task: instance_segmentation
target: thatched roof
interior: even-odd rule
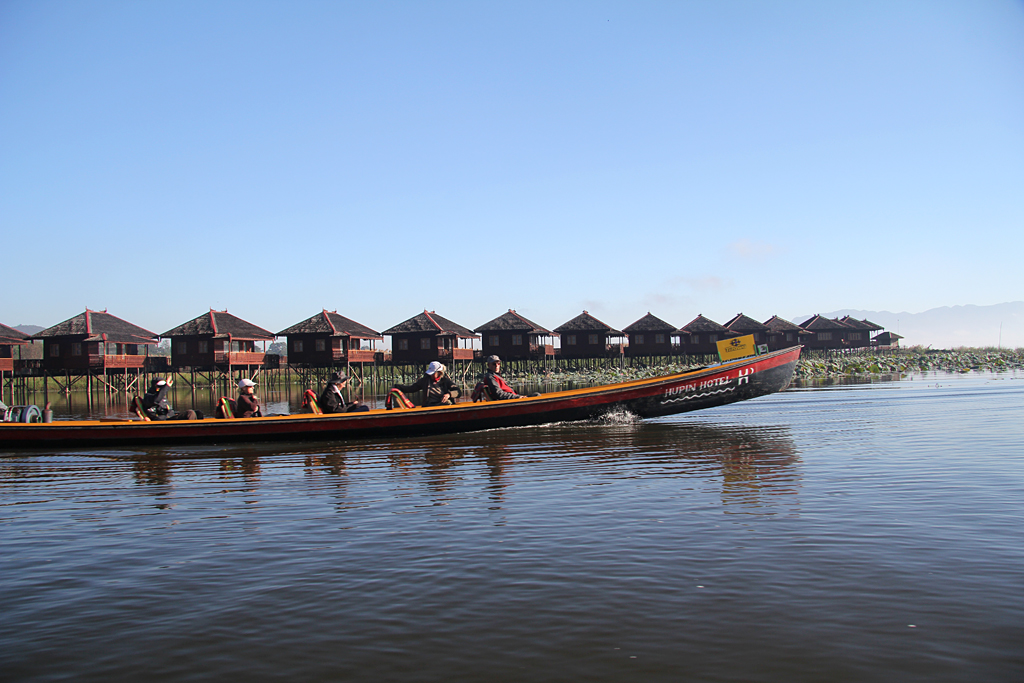
[[[305,320],[295,324],[278,333],[277,336],[283,336],[299,334],[327,334],[333,337],[353,337],[363,339],[382,339],[381,333],[340,315],[335,311],[321,310],[323,311]]]
[[[216,339],[231,339],[259,341],[266,341],[275,339],[274,334],[224,311],[211,310],[162,334],[161,337],[166,338],[184,336],[206,336]]]
[[[852,329],[851,327],[842,323],[837,320],[826,318],[818,313],[799,325],[807,331],[821,331],[844,330]]]
[[[432,311],[424,311],[422,313],[384,331],[383,335],[427,333],[433,333],[437,336],[447,336],[454,335],[461,338],[479,338],[472,330],[446,319]]]
[[[11,345],[20,345],[29,343],[29,336],[18,330],[2,324],[0,324],[0,344]]]
[[[674,332],[676,327],[660,319],[648,312],[645,316],[622,329],[626,333],[657,332]]]
[[[78,341],[100,341],[135,344],[157,344],[157,334],[130,323],[108,313],[86,309],[85,312],[56,325],[39,332],[30,338],[39,339],[65,337],[79,337]]]
[[[869,331],[870,332],[883,330],[884,328],[865,319],[860,321],[849,316],[845,316],[837,321],[856,329]]]
[[[772,333],[780,333],[795,332],[799,334],[804,334],[808,332],[803,328],[787,320],[776,315],[763,323]]]
[[[585,309],[582,313],[571,320],[556,328],[555,331],[561,333],[586,332],[597,332],[604,333],[611,336],[625,336],[622,331],[616,330],[592,316]]]
[[[701,315],[699,315],[678,331],[687,334],[705,333],[713,333],[717,334],[730,332],[727,328]]]
[[[554,336],[558,335],[542,327],[518,314],[515,310],[509,308],[508,312],[473,330],[478,333],[496,331],[520,331],[529,334],[536,334]]]
[[[768,332],[767,326],[741,313],[739,313],[724,325],[728,330],[734,333],[745,333]]]

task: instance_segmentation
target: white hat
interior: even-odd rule
[[[432,361],[427,367],[426,374],[432,375],[440,371],[442,372],[446,371],[446,367],[438,361]]]
[[[239,388],[251,387],[256,386],[256,383],[251,380],[252,379],[244,378],[237,383]]]

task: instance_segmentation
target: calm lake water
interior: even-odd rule
[[[919,375],[904,381],[797,390],[705,412],[641,422],[619,419],[584,425],[563,424],[402,441],[18,453],[0,452],[0,678],[7,681],[273,681],[1021,681],[1024,666],[1024,373],[997,375]]]

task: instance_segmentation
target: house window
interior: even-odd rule
[[[832,332],[817,332],[817,341],[830,341],[832,338]]]
[[[512,346],[521,346],[523,343],[523,338],[521,334],[512,335]]]
[[[588,336],[588,344],[591,345],[597,345],[598,343],[598,335],[596,334],[592,334]]]
[[[397,340],[397,350],[401,350],[404,351],[408,350],[408,339],[403,338]]]
[[[176,345],[176,353],[183,354],[187,353],[187,342],[183,341],[179,341]]]
[[[206,340],[198,341],[198,353],[203,354],[207,354],[209,351],[209,342]]]
[[[50,344],[50,357],[60,357],[60,348],[59,344]]]
[[[120,355],[118,352],[118,346],[116,343],[112,343],[108,342],[106,346],[107,346],[106,355]]]
[[[699,335],[695,334],[690,336],[690,342],[695,345],[700,343],[699,339]]]
[[[710,334],[708,339],[709,343],[713,343],[717,342],[717,338],[718,338],[717,334]]]
[[[849,333],[849,339],[852,341],[857,341],[861,340],[861,333],[859,332],[853,332]]]
[[[82,356],[82,343],[72,343],[71,350],[73,356]]]
[[[789,342],[793,341],[793,333],[789,332],[790,333],[786,333],[786,341]]]
[[[665,342],[665,335],[663,334],[656,334],[655,337],[655,343],[658,344],[664,344]]]
[[[299,353],[303,353],[303,340],[294,340],[293,343],[293,352]]]
[[[634,335],[634,340],[635,344],[639,345],[643,345],[645,343],[643,334],[638,334]]]
[[[316,352],[324,352],[326,349],[326,339],[315,339],[315,348]]]
[[[498,335],[489,335],[488,340],[488,345],[494,347],[499,346],[500,343]]]
[[[431,344],[431,340],[428,336],[420,339],[420,350],[429,350],[432,348]]]
[[[576,345],[576,335],[568,335],[566,338],[566,344],[569,345]]]

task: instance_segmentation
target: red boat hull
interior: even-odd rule
[[[0,423],[0,449],[94,445],[136,445],[286,440],[342,440],[383,437],[392,438],[593,419],[610,412],[627,411],[643,418],[700,410],[774,393],[786,388],[791,381],[801,349],[796,347],[680,374],[585,389],[549,393],[539,397],[497,402],[465,403],[450,406],[328,415],[306,414],[252,419],[148,422],[138,421],[60,421],[47,424]]]

